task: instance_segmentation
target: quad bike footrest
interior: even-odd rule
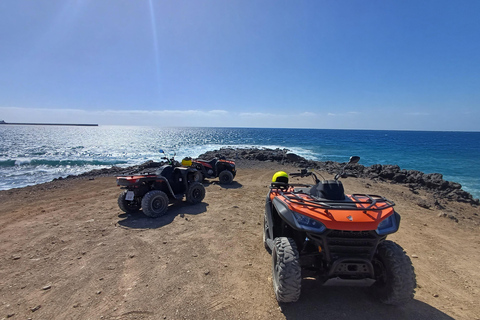
[[[174,196],[176,200],[182,200],[184,196],[184,194],[175,194]]]

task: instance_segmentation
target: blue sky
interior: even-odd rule
[[[133,0],[1,0],[0,5],[0,118],[8,122],[82,122],[109,125],[204,126],[428,130],[480,131],[480,1],[408,1],[354,1],[208,0],[183,1]]]

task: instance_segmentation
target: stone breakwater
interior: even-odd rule
[[[397,165],[383,165],[377,164],[367,167],[360,164],[354,164],[349,166],[347,171],[357,177],[398,184],[402,184],[408,186],[411,192],[418,193],[418,190],[425,190],[433,194],[434,198],[438,201],[446,200],[469,203],[474,206],[480,205],[479,199],[474,199],[471,194],[463,190],[459,183],[444,180],[442,174],[436,173],[427,174],[416,170],[408,170],[402,169]],[[250,148],[246,149],[220,148],[222,149],[206,152],[197,158],[208,160],[217,157],[223,157],[237,161],[251,161],[274,162],[291,165],[301,168],[312,168],[321,171],[325,171],[330,174],[334,174],[340,171],[345,164],[331,161],[324,162],[308,160],[293,153],[289,153],[287,149]],[[163,162],[148,161],[140,165],[126,168],[115,167],[95,170],[81,174],[77,176],[68,176],[67,178],[139,174],[147,174],[154,173],[158,167],[164,164]]]

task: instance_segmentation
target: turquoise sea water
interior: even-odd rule
[[[254,147],[285,148],[308,159],[323,161],[329,160],[343,162],[353,155],[359,155],[361,159],[360,163],[366,166],[374,164],[397,164],[403,169],[412,169],[430,173],[440,173],[444,175],[444,179],[461,183],[464,190],[470,192],[476,198],[480,198],[480,132],[441,132],[350,130],[238,128],[170,128],[111,126],[87,127],[24,126],[0,126],[0,190],[15,188],[46,182],[56,178],[112,166],[126,166],[139,164],[149,160],[160,160],[158,150],[164,148],[177,153],[177,159],[187,156],[195,157],[206,151],[226,147]]]

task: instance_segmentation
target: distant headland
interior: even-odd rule
[[[33,125],[60,126],[98,126],[98,124],[74,124],[56,123],[8,123],[3,120],[0,120],[0,125]]]

